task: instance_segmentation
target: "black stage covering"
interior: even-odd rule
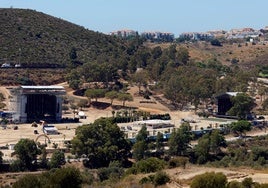
[[[58,105],[55,103],[57,103],[57,99],[55,95],[43,94],[28,94],[27,97],[26,111],[27,115],[27,122],[31,122],[36,121],[45,120],[48,122],[52,122],[56,120],[56,114],[59,109]]]

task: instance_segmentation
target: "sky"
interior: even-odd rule
[[[205,32],[211,30],[228,30],[237,28],[250,27],[256,29],[261,29],[268,25],[268,18],[267,14],[268,0],[257,0],[253,1],[247,0],[0,0],[0,8],[20,8],[31,9],[48,14],[55,17],[60,18],[84,27],[88,29],[108,34],[110,32],[123,29],[129,29],[137,31],[140,33],[146,31],[154,31],[169,32],[173,33],[177,36],[184,32]]]

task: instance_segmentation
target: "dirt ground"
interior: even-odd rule
[[[206,172],[213,172],[217,173],[220,172],[226,175],[228,180],[229,181],[233,181],[235,180],[241,182],[245,178],[252,178],[254,182],[264,183],[268,183],[268,173],[266,172],[257,171],[249,168],[216,168],[200,166],[195,166],[192,165],[188,166],[184,169],[180,168],[170,169],[165,171],[170,175],[171,178],[172,176],[171,181],[168,185],[169,188],[174,188],[181,187],[185,188],[189,187],[189,180],[191,180],[194,176],[202,174]]]
[[[60,134],[56,135],[47,135],[51,141],[48,143],[48,137],[43,136],[42,125],[38,123],[38,127],[34,127],[30,124],[8,124],[6,128],[0,128],[0,146],[7,146],[11,149],[7,150],[3,150],[4,154],[4,160],[10,160],[10,155],[12,151],[12,147],[22,138],[29,138],[37,141],[41,143],[47,143],[49,148],[54,146],[52,144],[58,144],[58,147],[64,147],[63,142],[66,140],[71,140],[75,135],[75,129],[83,124],[87,124],[92,123],[97,119],[101,117],[112,117],[112,111],[117,111],[117,108],[113,108],[108,105],[107,107],[99,109],[95,107],[83,108],[83,112],[86,114],[86,119],[80,119],[80,123],[69,123],[53,124],[58,130]],[[138,110],[147,111],[151,113],[160,114],[170,113],[171,117],[171,123],[175,124],[175,126],[179,126],[181,118],[197,118],[193,112],[187,111],[183,112],[181,111],[171,111],[166,107],[155,100],[151,99],[154,103],[139,103],[144,100],[144,98],[136,95],[138,88],[132,87],[129,92],[134,96],[134,101],[126,102],[125,106],[126,108],[130,107],[135,108]],[[87,98],[79,96],[74,96],[72,90],[67,87],[66,83],[60,84],[65,87],[67,92],[67,96],[77,101]],[[10,94],[9,90],[5,87],[0,87],[0,92],[3,93],[6,99],[7,109],[8,111],[8,99],[10,98]],[[70,110],[63,114],[63,118],[68,117],[73,119],[74,115]],[[113,105],[114,107],[118,106],[122,106],[122,102],[114,100]],[[110,102],[108,99],[103,98],[98,101],[109,104]],[[17,130],[13,130],[15,126],[19,126]],[[39,132],[35,135],[34,131]]]
[[[64,147],[64,141],[72,139],[75,135],[75,129],[83,124],[93,123],[97,119],[101,117],[108,117],[112,116],[112,111],[117,110],[109,106],[103,109],[99,109],[92,107],[83,109],[83,111],[87,117],[86,119],[80,119],[80,123],[73,123],[53,124],[58,130],[60,134],[56,135],[48,135],[48,138],[42,134],[42,127],[39,123],[38,127],[34,127],[30,124],[18,124],[18,130],[14,130],[15,125],[9,124],[6,129],[0,129],[0,146],[8,146],[10,149],[0,150],[4,153],[3,160],[11,160],[12,147],[22,138],[28,138],[36,140],[39,142],[48,144],[48,148],[53,148],[53,144],[58,144],[58,147]],[[222,172],[227,175],[228,179],[241,181],[245,177],[252,177],[253,180],[261,183],[268,183],[268,172],[256,172],[251,169],[235,169],[215,168],[211,168],[195,166],[187,166],[186,170],[178,168],[167,170],[168,174],[170,174],[173,181],[166,186],[171,188],[182,187],[188,187],[188,185],[183,182],[187,182],[196,175],[211,171]],[[215,126],[217,124],[223,123],[223,121],[207,120],[200,118],[192,111],[171,111],[165,106],[161,104],[152,98],[152,103],[139,103],[144,100],[143,97],[136,96],[138,89],[134,87],[130,89],[130,93],[134,96],[134,101],[130,102],[126,102],[126,107],[134,107],[137,109],[154,113],[162,114],[169,113],[171,117],[171,121],[176,127],[180,126],[181,120],[182,118],[191,120],[195,123],[191,123],[193,129],[199,129],[202,127],[206,127],[209,125]],[[73,91],[67,88],[66,83],[61,84],[66,88],[67,96],[71,97],[77,100],[84,98],[75,96],[72,93]],[[10,92],[4,87],[0,87],[0,92],[4,94],[7,100]],[[63,113],[63,117],[74,117],[73,113],[69,111],[68,113]],[[122,102],[115,100],[113,104],[115,106],[122,105]],[[109,103],[111,102],[106,99],[99,99],[99,101]],[[261,131],[257,133],[253,132],[252,134],[265,134]],[[39,134],[34,134],[35,129]],[[182,182],[181,185],[175,182]],[[50,142],[47,141],[49,137]]]

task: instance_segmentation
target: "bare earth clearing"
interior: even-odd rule
[[[80,123],[76,123],[54,124],[61,134],[57,135],[48,135],[51,142],[49,144],[46,137],[42,136],[42,128],[40,124],[38,127],[32,127],[31,124],[18,124],[18,130],[13,130],[14,125],[8,125],[6,129],[0,129],[0,146],[9,146],[10,148],[22,138],[28,138],[48,143],[48,147],[52,148],[54,143],[58,144],[59,147],[63,147],[63,142],[66,140],[71,140],[74,136],[76,127],[85,124],[94,122],[97,118],[104,117],[108,117],[112,116],[112,110],[117,111],[110,106],[104,109],[97,109],[92,107],[83,109],[83,110],[87,117],[86,119],[81,119]],[[268,183],[268,171],[264,172],[260,171],[259,172],[252,169],[246,168],[226,169],[228,168],[210,168],[206,167],[189,165],[185,169],[179,168],[166,170],[173,181],[166,186],[171,188],[182,187],[190,187],[186,184],[196,175],[213,171],[218,172],[222,172],[227,175],[228,179],[242,181],[246,177],[251,177],[254,181],[262,183]],[[221,122],[205,120],[195,115],[193,111],[171,111],[165,106],[156,101],[153,97],[151,100],[155,103],[139,103],[145,99],[134,95],[137,91],[137,87],[132,87],[129,92],[135,96],[133,102],[126,102],[126,107],[135,107],[140,110],[147,111],[151,113],[157,113],[161,114],[168,113],[171,115],[171,122],[175,124],[175,126],[179,126],[182,118],[195,120],[196,123],[191,123],[193,128],[207,127],[210,124],[214,125]],[[7,183],[8,176],[9,177],[17,176],[18,173],[9,173],[0,175],[0,185]],[[3,160],[11,160],[11,154],[14,150],[9,149],[7,150],[0,150],[4,153]],[[85,97],[78,97],[73,95],[71,91],[64,82],[63,86],[66,87],[67,95],[68,96],[78,100]],[[0,91],[8,100],[9,93],[7,89],[3,87],[0,87]],[[254,131],[247,135],[265,134],[267,133],[263,131]],[[71,112],[67,113],[63,113],[63,117],[72,117],[75,115]],[[114,101],[113,105],[122,105],[122,102]],[[106,99],[101,99],[98,101],[110,103],[110,101]],[[34,130],[37,130],[39,134],[34,134]],[[178,184],[174,182],[180,182]]]

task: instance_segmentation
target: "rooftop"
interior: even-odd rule
[[[35,90],[42,89],[42,90],[45,89],[57,89],[61,90],[65,88],[62,86],[56,86],[52,85],[54,86],[21,86],[22,89],[37,89]]]

